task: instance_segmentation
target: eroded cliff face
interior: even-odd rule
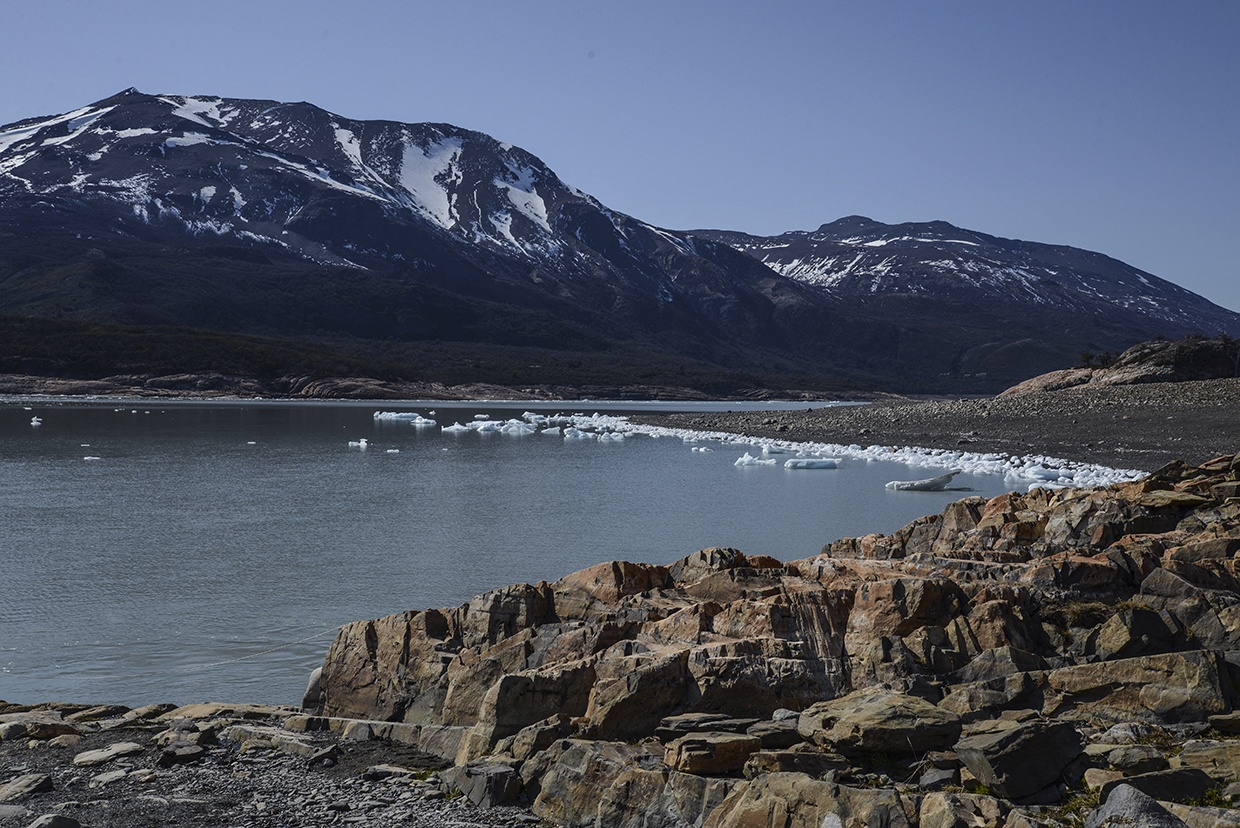
[[[1038,772],[1039,790],[1009,795],[1054,801],[1083,780],[1082,738],[1098,723],[1135,722],[1167,728],[1229,713],[1240,701],[1240,454],[1193,467],[1176,462],[1137,482],[1097,489],[1044,490],[961,500],[894,533],[836,541],[812,558],[785,563],[728,549],[705,549],[668,566],[606,562],[550,583],[512,585],[477,597],[459,608],[405,613],[343,627],[323,663],[322,714],[405,723],[427,738],[450,734],[448,751],[461,766],[485,756],[526,777],[537,810],[572,824],[592,824],[604,799],[614,810],[618,779],[655,786],[648,802],[676,794],[679,824],[699,824],[711,811],[768,813],[767,798],[786,788],[804,799],[808,782],[778,776],[790,773],[847,781],[876,752],[905,762],[903,743],[950,753],[978,779],[1021,739],[1057,746]],[[569,819],[537,779],[602,762],[607,768]],[[903,786],[892,806],[915,822],[925,792]],[[812,793],[839,804],[842,792]]]

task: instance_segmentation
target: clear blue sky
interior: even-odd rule
[[[145,92],[306,100],[350,118],[448,122],[494,135],[537,154],[565,180],[618,210],[671,229],[723,228],[770,234],[861,214],[886,222],[939,219],[996,235],[1083,247],[1107,253],[1240,311],[1240,1],[1044,0],[1034,3],[937,0],[762,2],[730,0],[533,1],[419,0],[145,2],[141,0],[9,2],[0,36],[0,123],[69,110],[133,85]]]

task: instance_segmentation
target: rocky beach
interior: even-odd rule
[[[894,533],[836,540],[810,559],[784,561],[731,549],[705,549],[668,566],[615,560],[548,582],[500,587],[457,607],[415,610],[341,627],[301,705],[167,704],[134,709],[56,703],[0,706],[0,823],[21,826],[287,825],[548,826],[915,826],[919,828],[1240,824],[1240,621],[1240,455],[1233,455],[1240,416],[1240,379],[1112,386],[1091,384],[977,400],[883,401],[866,406],[777,413],[684,414],[653,418],[667,426],[802,440],[1045,455],[1156,471],[1141,481],[963,499]]]

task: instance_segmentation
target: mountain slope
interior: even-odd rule
[[[124,325],[171,325],[324,344],[348,352],[387,357],[399,343],[441,343],[475,363],[477,348],[564,350],[605,364],[610,352],[647,353],[668,359],[669,380],[689,384],[703,362],[777,381],[827,385],[875,383],[911,390],[985,390],[1061,364],[1065,351],[1118,349],[1160,331],[1164,320],[1139,303],[1125,309],[1099,280],[1092,303],[1082,298],[1065,318],[1044,284],[1026,290],[1038,313],[1013,325],[1010,302],[994,302],[1013,285],[1001,260],[971,259],[976,291],[957,295],[927,280],[929,253],[841,268],[845,252],[895,245],[853,240],[857,227],[763,239],[735,233],[668,231],[614,211],[563,181],[534,155],[483,134],[448,125],[349,120],[304,103],[143,94],[131,89],[75,111],[0,127],[0,315],[69,319]],[[873,273],[898,270],[875,291],[854,289],[853,271]],[[1089,341],[1072,331],[1076,318],[1103,318],[1118,311],[1119,322],[1090,325]],[[973,302],[986,296],[987,309],[953,322],[954,305]],[[1192,294],[1183,291],[1156,306],[1191,305]],[[1037,330],[1049,318],[1065,330]],[[795,262],[780,251],[805,250]]]

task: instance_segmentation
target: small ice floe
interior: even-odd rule
[[[691,448],[691,452],[706,453],[714,451],[710,447],[702,446],[695,446]]]
[[[781,446],[771,445],[764,445],[761,452],[765,455],[784,454],[791,453],[790,449]]]
[[[33,427],[38,427],[42,425],[42,420],[39,416],[35,416],[31,418],[30,425]]]
[[[483,413],[479,413],[474,415],[474,420],[489,420],[490,418],[488,414]]]
[[[563,435],[564,440],[584,440],[597,439],[598,435],[592,432],[580,430],[574,427],[564,428]]]
[[[562,432],[561,426],[553,426],[543,429],[540,433],[544,435],[555,436],[560,436]]]
[[[456,421],[453,425],[441,427],[441,433],[461,434],[469,432],[472,429]]]
[[[837,469],[839,460],[833,458],[796,458],[785,461],[784,466],[785,469]]]
[[[759,457],[751,455],[747,452],[734,462],[734,466],[740,467],[753,466],[772,466],[778,462],[774,459],[763,459]]]
[[[373,413],[373,420],[383,422],[391,422],[398,421],[411,423],[414,427],[428,427],[436,425],[436,421],[422,416],[421,414],[414,412],[392,412],[381,411]]]
[[[368,440],[365,438],[360,438],[355,441],[349,441],[347,445],[351,448],[366,449],[368,445]]]
[[[85,461],[95,461],[103,459],[98,456],[84,456],[83,459]]]
[[[960,470],[952,470],[946,474],[926,479],[911,481],[892,481],[885,484],[887,489],[903,491],[946,491],[954,476],[961,473]]]
[[[256,445],[256,441],[247,441],[246,445]]]
[[[400,450],[398,449],[388,449],[384,452],[390,454],[396,454],[400,452]]]

